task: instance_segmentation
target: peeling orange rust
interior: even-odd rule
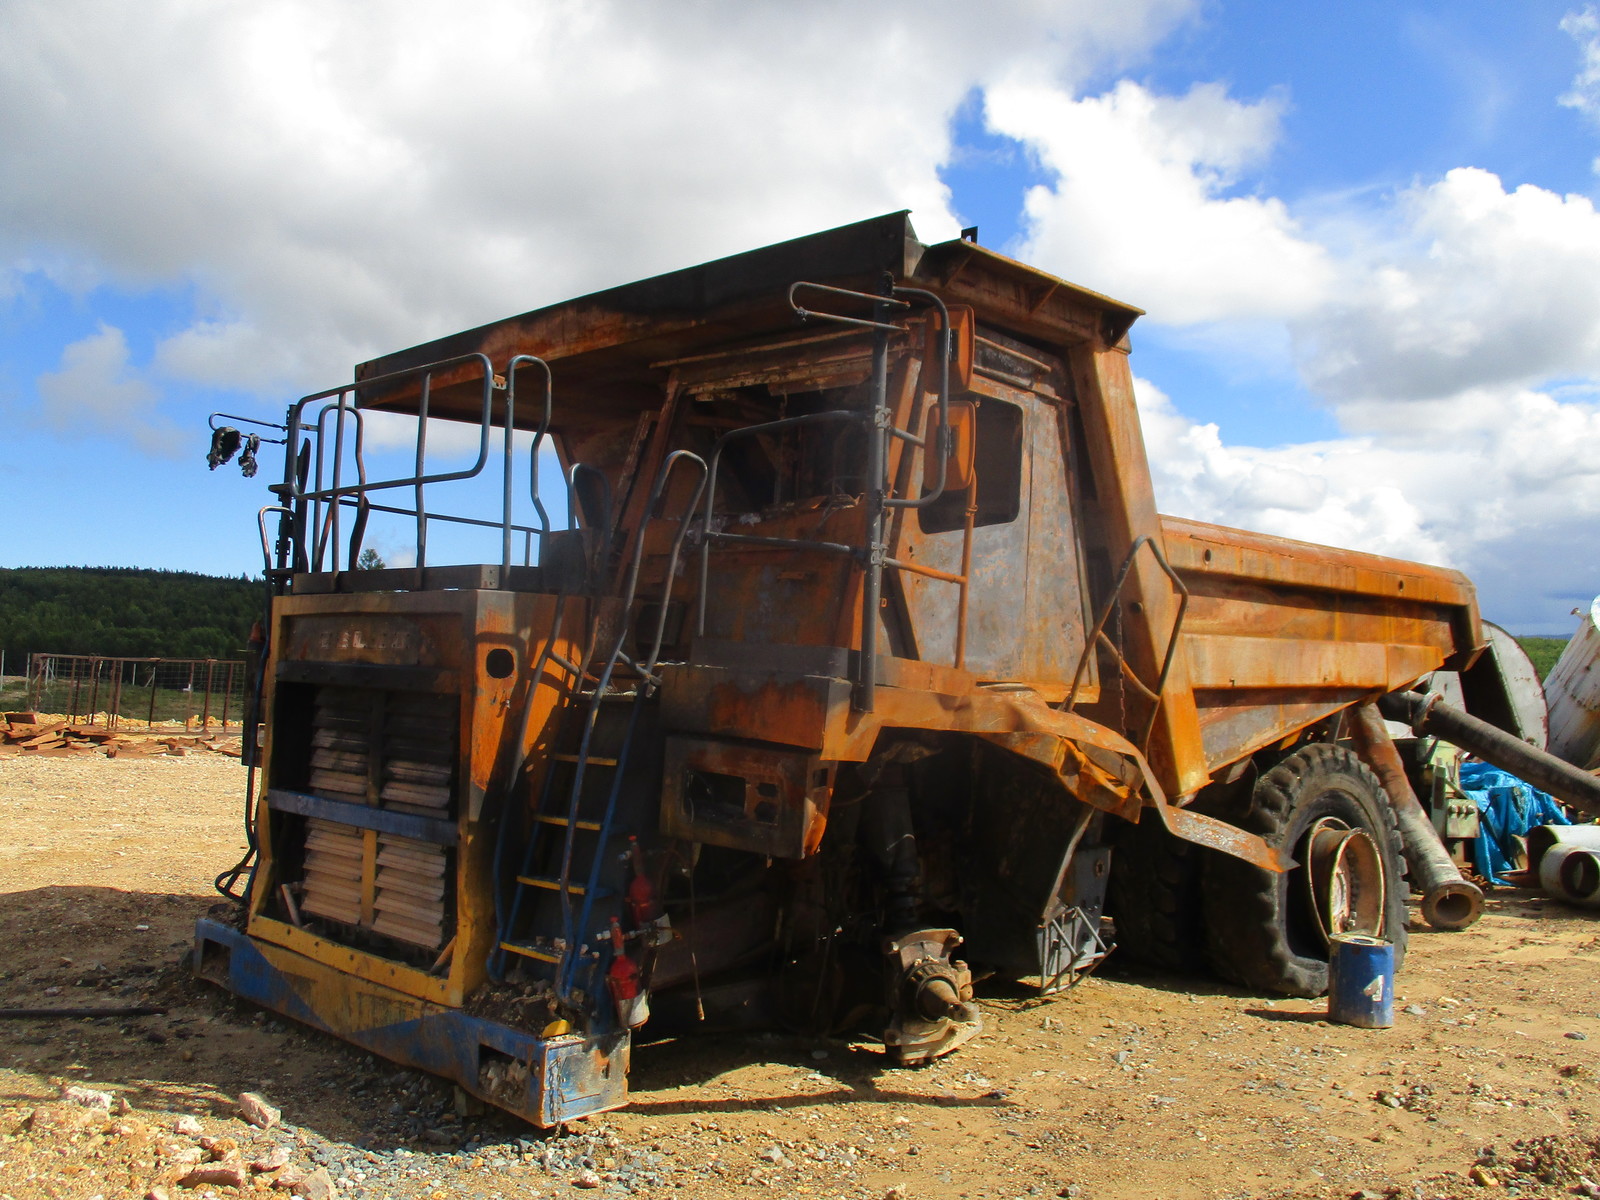
[[[447,1076],[472,1093],[545,1126],[623,1105],[631,1036],[772,1022],[831,1034],[872,1007],[877,1025],[859,1030],[908,1064],[947,1054],[978,1031],[972,971],[1035,978],[1048,990],[1101,960],[1106,879],[1142,868],[1117,831],[1140,821],[1218,853],[1210,867],[1248,881],[1295,869],[1295,850],[1249,828],[1252,780],[1286,754],[1343,737],[1345,710],[1471,663],[1484,643],[1472,584],[1453,571],[1165,516],[1157,511],[1133,387],[1128,333],[1141,311],[964,240],[926,246],[896,213],[510,317],[356,366],[358,407],[474,423],[500,457],[509,401],[521,429],[541,428],[572,484],[570,529],[515,525],[468,490],[469,518],[531,551],[526,560],[439,567],[420,553],[449,488],[412,479],[341,483],[340,506],[415,522],[420,567],[363,573],[320,562],[329,480],[275,488],[285,513],[263,692],[257,844],[245,929],[202,922],[195,956],[205,977],[382,1054]],[[502,493],[528,507],[525,454]]]
[[[734,737],[761,737],[791,745],[820,746],[827,722],[826,699],[814,684],[802,679],[789,681],[766,680],[750,685],[735,681],[718,685],[710,691],[706,723],[712,731]]]

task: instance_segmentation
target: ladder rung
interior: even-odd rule
[[[536,876],[519,876],[517,882],[522,885],[557,891],[561,891],[561,884],[559,879]],[[574,895],[585,895],[587,890],[584,885],[569,883],[567,889],[568,893]],[[596,898],[604,898],[614,894],[605,888],[599,888],[596,893]]]
[[[591,756],[586,761],[589,766],[614,767],[618,764],[616,759]],[[565,753],[551,753],[547,757],[554,761],[574,763],[579,762],[579,755]]]
[[[545,814],[536,814],[534,819],[542,824],[564,827],[569,825],[568,817]],[[581,821],[576,822],[577,829],[593,832],[600,832],[601,824],[597,822]]]
[[[575,664],[571,662],[563,656],[553,652],[549,656],[549,661],[554,662],[570,673],[576,675],[581,674],[580,668]]]
[[[559,956],[540,949],[514,942],[503,941],[499,943],[500,949],[548,963],[559,963]]]

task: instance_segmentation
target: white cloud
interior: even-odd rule
[[[121,329],[101,323],[96,332],[63,348],[59,369],[40,375],[35,383],[42,403],[36,417],[43,425],[74,437],[111,437],[128,439],[147,452],[175,458],[183,440],[177,430],[154,410],[158,396],[154,387],[130,366],[128,345]]]
[[[1600,372],[1600,216],[1587,196],[1561,195],[1527,184],[1507,193],[1496,175],[1476,168],[1457,168],[1432,184],[1402,192],[1391,215],[1392,234],[1369,245],[1358,259],[1345,263],[1345,282],[1338,299],[1302,316],[1294,325],[1308,382],[1335,401],[1375,403],[1448,397],[1472,388],[1524,385],[1564,374]]]
[[[154,0],[133,10],[78,0],[20,0],[7,6],[6,69],[0,76],[0,264],[54,254],[121,286],[191,285],[205,315],[158,350],[160,368],[208,384],[309,389],[346,376],[353,361],[577,293],[901,207],[915,209],[923,235],[952,236],[957,228],[937,169],[949,154],[948,118],[972,89],[1000,76],[1069,81],[1142,52],[1193,8],[1193,0],[1147,0],[1110,6],[1079,0],[1020,0],[975,13],[966,4],[753,6],[725,0],[666,6],[639,0],[472,0],[442,12],[423,0],[326,5],[307,0]]]
[[[1561,401],[1545,392],[1522,389],[1479,390],[1456,399],[1453,417],[1407,429],[1266,448],[1224,444],[1215,425],[1193,423],[1154,385],[1139,379],[1137,392],[1159,505],[1163,511],[1294,538],[1455,567],[1475,580],[1486,617],[1537,631],[1561,631],[1571,598],[1600,590],[1600,402]]]
[[[1600,120],[1600,16],[1593,5],[1587,5],[1581,10],[1567,14],[1560,23],[1560,28],[1575,39],[1582,53],[1582,65],[1573,82],[1571,90],[1560,98],[1560,104],[1577,109],[1593,120]]]
[[[1599,589],[1600,487],[1600,216],[1589,199],[1524,184],[1509,189],[1490,172],[1465,166],[1382,197],[1305,197],[1293,205],[1248,186],[1276,145],[1287,102],[1281,97],[1242,103],[1212,84],[1167,97],[1125,80],[1103,94],[1081,98],[1041,83],[998,85],[986,94],[991,129],[1021,140],[1054,178],[1029,192],[1024,259],[1142,306],[1189,347],[1256,378],[1287,368],[1334,416],[1341,436],[1275,446],[1234,445],[1215,424],[1193,422],[1153,384],[1141,383],[1141,410],[1160,502],[1166,511],[1287,536],[1460,567],[1477,581],[1490,617],[1559,629],[1572,595]],[[1579,82],[1600,105],[1600,18],[1587,9],[1567,22],[1589,57]]]
[[[97,283],[193,295],[198,316],[156,346],[150,372],[186,381],[298,393],[345,379],[354,361],[570,295],[895,208],[912,207],[924,238],[952,235],[957,225],[937,170],[951,156],[949,117],[976,90],[993,131],[1021,140],[1051,178],[1026,196],[1025,257],[1058,274],[1129,300],[1216,355],[1264,355],[1327,401],[1345,436],[1273,447],[1234,445],[1146,385],[1140,397],[1162,505],[1200,518],[1460,566],[1480,580],[1489,614],[1538,622],[1556,594],[1600,587],[1600,423],[1590,381],[1600,377],[1600,219],[1590,202],[1464,167],[1355,208],[1331,197],[1277,197],[1254,185],[1292,111],[1286,94],[1241,101],[1213,83],[1170,97],[1129,81],[1083,97],[1082,82],[1135,59],[1196,8],[1192,0],[1020,0],[975,12],[968,4],[759,6],[714,0],[665,7],[639,0],[468,0],[446,18],[424,1],[153,0],[135,10],[80,0],[13,0],[6,8],[6,69],[0,79],[0,298],[37,272],[82,295]],[[131,364],[123,334],[109,326],[64,350],[60,367],[40,378],[41,418],[66,433],[95,428],[165,451],[153,385]],[[1600,18],[1591,6],[1564,21],[1584,59],[1565,102],[1600,120]],[[375,458],[407,431],[373,426]]]
[[[1182,97],[1160,96],[1126,79],[1105,95],[1076,99],[1056,86],[1005,83],[987,91],[986,114],[992,130],[1024,142],[1055,179],[1031,189],[1026,198],[1027,234],[1021,256],[1070,279],[1140,304],[1158,321],[1180,324],[1265,316],[1277,319],[1309,310],[1324,299],[1333,279],[1326,251],[1303,234],[1280,199],[1231,194],[1242,172],[1266,156],[1276,141],[1284,103],[1273,97],[1252,104],[1232,100],[1218,84],[1199,84]]]

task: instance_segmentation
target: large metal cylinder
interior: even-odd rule
[[[1418,735],[1437,736],[1468,751],[1592,817],[1600,817],[1600,779],[1450,705],[1415,692],[1390,693],[1377,702],[1384,717],[1409,725]]]
[[[1389,797],[1402,835],[1403,848],[1413,884],[1423,897],[1422,912],[1429,925],[1441,930],[1458,931],[1473,925],[1481,916],[1483,901],[1482,890],[1462,876],[1443,845],[1433,823],[1415,795],[1397,751],[1376,706],[1369,702],[1353,707],[1348,731],[1362,760],[1374,771]]]
[[[1541,859],[1538,876],[1541,887],[1558,898],[1572,904],[1589,908],[1600,908],[1600,853],[1593,847],[1575,843],[1556,843]]]

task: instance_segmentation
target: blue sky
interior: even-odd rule
[[[136,18],[84,0],[12,0],[0,19],[9,67],[0,77],[0,490],[12,515],[0,532],[0,565],[117,564],[253,574],[260,566],[254,522],[274,460],[255,481],[204,467],[208,411],[277,415],[294,396],[338,382],[358,359],[613,283],[905,206],[928,241],[977,223],[984,242],[1150,310],[1133,337],[1159,502],[1169,512],[1458,566],[1479,582],[1485,614],[1521,632],[1565,632],[1571,607],[1600,590],[1600,221],[1593,209],[1600,142],[1600,20],[1583,4],[1358,2],[1321,6],[1179,0],[994,4],[978,22],[969,6],[821,3],[801,11],[714,1],[669,13],[639,2],[473,0],[443,23],[428,4],[154,3]]]

